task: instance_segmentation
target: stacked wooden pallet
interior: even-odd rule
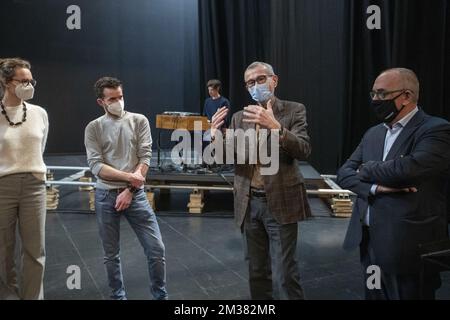
[[[187,206],[189,209],[189,213],[194,214],[199,214],[203,212],[204,205],[203,198],[203,192],[204,191],[195,189],[190,195],[190,201]]]
[[[94,189],[90,191],[89,192],[89,205],[90,211],[96,212],[95,211],[95,191]]]
[[[156,210],[155,204],[154,193],[150,190],[149,189],[146,193],[148,201],[149,201],[149,203],[154,211]]]
[[[348,195],[341,195],[330,198],[330,204],[332,211],[331,215],[335,217],[340,217],[347,218],[351,216],[352,212],[353,203]]]
[[[90,191],[94,190],[94,187],[92,186],[79,186],[79,191]],[[78,180],[81,182],[90,182],[88,183],[92,182],[92,178],[90,177],[82,177]]]
[[[53,187],[47,187],[46,202],[46,206],[47,210],[56,210],[59,204],[59,191],[57,188]]]
[[[47,186],[46,191],[46,209],[49,210],[56,210],[59,204],[59,190],[55,187],[51,186]],[[54,178],[53,173],[49,171],[46,176],[47,181],[51,181],[55,179]]]

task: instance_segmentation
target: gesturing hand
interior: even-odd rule
[[[273,112],[272,106],[272,102],[269,100],[267,103],[267,109],[257,105],[250,105],[244,108],[244,117],[243,122],[259,124],[261,128],[272,129],[281,129],[281,125],[276,119]]]
[[[214,137],[218,128],[219,130],[223,125],[225,123],[225,119],[227,116],[229,111],[228,107],[224,106],[224,107],[218,109],[217,111],[212,118],[211,123],[211,137]]]

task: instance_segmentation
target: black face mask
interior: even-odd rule
[[[395,100],[405,93],[402,93],[400,94],[394,98],[389,100],[372,100],[371,105],[371,107],[375,114],[378,120],[387,124],[391,123],[398,115],[403,109],[406,106],[402,106],[401,110],[398,110],[395,104]]]

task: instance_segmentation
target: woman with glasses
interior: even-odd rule
[[[36,82],[32,76],[30,63],[24,60],[16,58],[0,59],[0,85],[2,94],[0,102],[0,252],[0,285],[6,286],[11,296],[0,298],[43,299],[43,278],[45,262],[45,238],[46,192],[45,182],[46,174],[46,167],[43,160],[43,152],[45,147],[48,131],[48,119],[46,111],[42,108],[26,102],[33,98]],[[22,247],[21,258],[22,262],[21,287],[19,291],[14,255],[16,244],[16,227],[19,231]]]

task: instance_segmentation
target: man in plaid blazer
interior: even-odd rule
[[[305,106],[299,103],[279,100],[274,94],[278,79],[270,65],[262,62],[254,62],[247,69],[244,76],[247,89],[258,105],[250,105],[233,115],[230,127],[231,130],[241,129],[245,131],[266,129],[271,131],[266,139],[277,139],[278,157],[278,169],[276,173],[268,175],[263,172],[264,166],[259,161],[252,165],[248,160],[249,142],[245,143],[246,162],[242,164],[235,164],[234,195],[235,221],[243,232],[249,265],[249,279],[251,298],[256,299],[304,299],[303,292],[300,284],[299,269],[295,257],[298,232],[298,222],[311,215],[304,184],[304,180],[299,170],[299,161],[307,158],[311,152],[310,141],[307,131],[306,111]],[[220,108],[212,119],[212,135],[214,136],[227,116],[228,108]],[[272,274],[277,277],[272,286]],[[228,131],[226,141],[230,140]],[[234,135],[231,140],[235,140]]]

